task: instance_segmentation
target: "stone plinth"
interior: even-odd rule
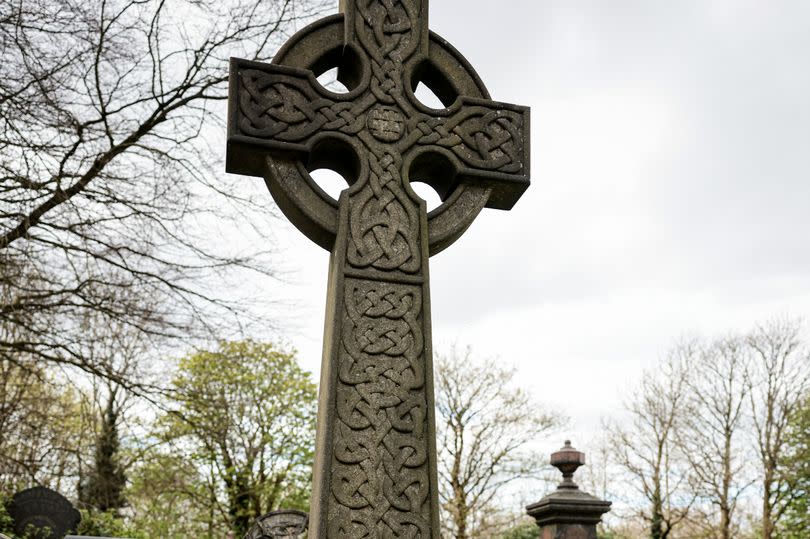
[[[562,449],[551,456],[551,464],[559,469],[563,475],[563,481],[553,493],[526,508],[528,515],[534,518],[540,528],[540,539],[597,539],[596,525],[600,522],[602,515],[610,510],[611,502],[602,500],[579,489],[573,479],[573,475],[577,468],[585,464],[585,454],[573,448],[569,440]]]

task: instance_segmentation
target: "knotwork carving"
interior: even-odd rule
[[[379,101],[388,104],[401,101],[403,94],[402,66],[416,51],[420,42],[422,29],[419,23],[420,11],[416,2],[397,0],[349,0],[356,2],[355,34],[358,41],[368,54],[371,61],[372,75],[371,90]]]
[[[356,134],[365,127],[364,122],[363,110],[357,110],[357,105],[347,102],[336,102],[318,94],[308,80],[251,69],[245,69],[240,72],[241,85],[244,91],[240,92],[240,108],[243,114],[240,118],[240,129],[246,135],[262,138],[270,138],[287,142],[305,141],[319,131],[336,131],[348,134]]]
[[[529,108],[493,102],[471,65],[447,42],[429,32],[427,22],[428,0],[340,0],[341,14],[318,21],[292,37],[268,64],[232,58],[229,105],[228,172],[264,176],[280,208],[302,232],[332,253],[321,391],[310,535],[319,538],[440,538],[433,408],[429,350],[428,257],[455,242],[483,208],[511,209],[529,184]],[[334,202],[307,175],[308,167],[329,167],[348,175],[350,187]],[[446,202],[431,213],[409,188],[408,179],[426,181],[435,187]],[[411,90],[418,82],[430,83],[450,106],[434,111],[419,103]],[[340,95],[324,88],[314,79],[325,69],[336,66],[349,91]]]
[[[366,113],[368,102],[364,100],[362,107],[350,102],[336,101],[318,95],[308,80],[268,73],[253,69],[245,69],[240,74],[244,91],[240,93],[240,107],[243,113],[240,119],[240,128],[243,133],[254,137],[271,138],[288,142],[304,141],[318,132],[332,131],[355,135],[368,127],[373,129],[380,124],[378,119],[367,120]],[[523,116],[517,112],[478,105],[467,107],[463,111],[448,118],[416,114],[407,127],[408,135],[397,148],[401,154],[414,145],[433,145],[449,149],[469,167],[512,173],[521,172],[522,166],[523,136]],[[374,150],[380,144],[365,140],[369,150]],[[400,114],[394,109],[388,109],[389,114]],[[397,134],[391,143],[402,136]],[[404,126],[395,126],[404,130]]]
[[[354,21],[356,40],[363,48],[372,66],[369,87],[357,89],[361,97],[350,99],[329,93],[313,83],[308,74],[300,70],[279,67],[271,72],[251,67],[241,68],[238,74],[239,134],[273,142],[306,145],[314,136],[333,133],[350,136],[361,144],[364,150],[357,157],[368,164],[368,178],[351,193],[347,262],[355,267],[416,274],[423,259],[419,249],[419,209],[409,197],[403,183],[403,156],[415,146],[431,146],[448,150],[466,167],[479,171],[491,171],[503,174],[524,174],[524,112],[482,100],[453,112],[434,116],[415,110],[406,98],[403,87],[403,62],[415,53],[421,40],[418,3],[401,0],[356,0],[358,6]]]
[[[480,106],[469,106],[460,113],[448,118],[423,117],[416,119],[414,129],[407,140],[407,144],[433,145],[450,149],[467,166],[478,169],[491,170],[507,173],[518,173],[522,171],[523,139],[521,135],[523,127],[523,116],[512,111]]]
[[[345,290],[345,316],[339,357],[336,411],[337,419],[333,447],[331,491],[337,504],[330,513],[329,538],[400,537],[431,538],[430,525],[428,456],[427,405],[424,390],[424,347],[421,310],[421,287],[417,286],[352,279],[347,279]]]
[[[370,173],[368,184],[353,197],[349,218],[350,231],[347,258],[350,264],[359,268],[371,267],[385,271],[398,270],[409,273],[419,272],[421,260],[418,244],[419,233],[418,226],[419,222],[418,209],[405,193],[400,175],[401,157],[383,149],[379,158],[376,154],[372,154],[369,159]]]

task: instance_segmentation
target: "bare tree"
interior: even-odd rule
[[[810,385],[810,351],[801,339],[801,323],[797,320],[777,319],[756,327],[746,338],[753,357],[746,377],[748,387],[750,408],[759,458],[762,494],[762,539],[772,539],[777,523],[788,505],[791,492],[786,487],[786,477],[782,469],[786,448],[786,437],[791,417],[799,406]]]
[[[687,405],[678,441],[689,464],[692,489],[719,511],[719,519],[712,509],[707,516],[712,536],[727,539],[737,536],[733,519],[738,500],[752,482],[747,464],[746,423],[746,407],[747,393],[745,381],[747,362],[747,350],[744,340],[736,336],[728,336],[703,347],[700,352],[694,355],[689,366]]]
[[[587,465],[578,470],[576,481],[582,490],[605,500],[614,499],[614,492],[613,487],[620,482],[613,464],[613,452],[609,439],[603,434],[593,439],[586,445]]]
[[[648,507],[640,510],[638,516],[648,523],[650,539],[666,539],[687,517],[696,497],[687,487],[687,466],[676,442],[679,430],[683,426],[688,387],[687,382],[689,366],[697,352],[696,342],[688,341],[676,345],[668,355],[662,366],[655,371],[645,373],[639,386],[624,405],[629,415],[628,421],[621,423],[615,422],[607,424],[609,442],[618,465],[628,476],[633,487],[648,503]]]
[[[497,513],[496,496],[507,485],[521,478],[536,476],[547,461],[546,455],[532,451],[531,445],[562,423],[562,419],[545,411],[523,390],[516,385],[515,370],[496,360],[481,361],[474,358],[470,348],[460,351],[454,347],[448,355],[437,357],[436,376],[440,498],[446,516],[442,523],[446,536],[462,539],[470,537],[490,537],[503,523],[489,518]]]
[[[157,338],[184,338],[212,328],[212,321],[243,311],[244,304],[225,294],[229,283],[249,272],[272,274],[268,251],[266,194],[227,179],[221,170],[222,104],[227,94],[227,58],[232,55],[266,60],[289,28],[323,8],[324,0],[0,0],[0,263],[0,322],[26,329],[0,341],[0,356],[12,362],[23,353],[49,362],[76,366],[95,375],[111,376],[92,363],[85,352],[89,341],[82,323],[89,317],[101,316]],[[222,242],[205,227],[211,221],[242,234],[244,245]]]

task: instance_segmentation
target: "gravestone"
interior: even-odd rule
[[[291,510],[278,510],[266,514],[258,518],[245,536],[245,539],[297,539],[303,536],[307,532],[308,526],[308,514],[301,511]]]
[[[340,13],[312,24],[291,38],[269,64],[231,59],[227,163],[228,172],[264,177],[280,209],[307,237],[331,252],[309,537],[349,538],[378,537],[439,537],[428,259],[457,240],[483,208],[510,209],[529,185],[529,108],[494,102],[472,67],[448,42],[428,30],[428,0],[340,0]],[[328,167],[341,173],[350,183],[337,202],[320,189],[307,172]],[[442,205],[430,212],[409,185],[416,180],[430,184],[442,198]],[[434,110],[420,103],[413,93],[419,82],[429,86],[447,108]],[[348,93],[335,93],[321,86],[315,77],[335,67]]]
[[[550,464],[558,469],[563,474],[563,480],[554,491],[539,501],[526,507],[527,514],[534,518],[540,529],[539,539],[597,539],[597,525],[601,520],[603,515],[610,510],[611,502],[600,499],[581,490],[572,478],[579,467],[585,465],[585,454],[572,447],[570,440],[566,440],[562,448],[551,455]]]
[[[29,529],[36,530],[34,534],[27,536],[33,539],[41,539],[62,538],[68,533],[75,530],[81,519],[81,515],[64,496],[53,490],[43,487],[33,487],[20,492],[14,495],[8,508],[9,515],[11,516],[15,533],[22,535]]]

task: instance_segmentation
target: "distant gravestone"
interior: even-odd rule
[[[65,497],[53,490],[43,487],[34,487],[15,494],[8,509],[9,514],[12,519],[15,533],[22,535],[28,530],[34,532],[27,536],[36,539],[62,538],[68,533],[75,530],[81,519],[81,515]]]
[[[303,512],[294,510],[281,510],[271,512],[258,518],[246,535],[244,539],[297,539],[307,532],[308,526],[308,514]]]

